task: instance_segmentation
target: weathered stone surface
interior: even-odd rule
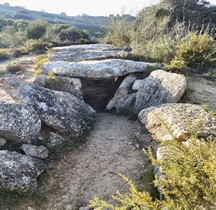
[[[72,94],[81,100],[83,100],[82,93],[82,85],[80,79],[76,78],[65,77],[59,76],[54,76],[53,78],[49,79],[47,75],[39,75],[35,78],[34,83],[42,87],[44,87],[50,89],[59,91],[68,92]]]
[[[41,145],[39,146],[28,144],[23,144],[21,147],[21,148],[25,153],[27,155],[38,158],[42,159],[46,159],[48,156],[48,149],[45,147]]]
[[[55,133],[51,132],[50,131],[50,135],[47,141],[48,141],[48,144],[50,148],[54,148],[58,146],[59,146],[65,142],[65,139],[61,136]]]
[[[118,112],[122,109],[124,109],[129,107],[133,101],[134,99],[134,95],[130,95],[128,96],[129,91],[131,88],[133,84],[136,79],[136,76],[132,75],[128,75],[123,81],[117,90],[114,96],[111,101],[110,101],[106,107],[107,110],[111,110],[112,108],[117,107],[115,108],[119,110],[118,111],[116,110]],[[123,102],[125,103],[122,103]],[[124,107],[125,105],[125,108]]]
[[[0,137],[0,149],[6,144],[6,140],[4,138]]]
[[[213,119],[202,107],[198,105],[186,104],[182,104],[166,104],[158,106],[152,107],[142,110],[139,114],[139,120],[143,123],[150,133],[154,134],[158,139],[165,140],[170,140],[174,138],[179,139],[177,140],[183,141],[189,139],[191,135],[191,128],[195,132],[199,132],[203,130],[208,130],[210,131],[216,127],[216,123]]]
[[[95,113],[95,111],[88,105],[71,94],[66,92],[50,90],[45,88],[40,87],[34,84],[15,80],[9,79],[5,81],[4,86],[5,90],[16,100],[24,104],[32,106],[36,111],[43,122],[56,130],[61,133],[63,133],[72,137],[81,135],[86,126],[86,118]]]
[[[24,155],[20,154],[16,152],[12,152],[4,150],[1,150],[0,153],[0,189],[1,189],[18,192],[21,193],[33,192],[36,190],[37,186],[37,178],[46,168],[46,164],[41,160]]]
[[[78,62],[76,61],[91,60],[97,60],[115,58],[119,58],[122,56],[123,52],[124,54],[129,51],[128,48],[124,48],[116,47],[111,45],[103,44],[92,44],[90,45],[73,45],[65,47],[58,47],[54,48],[54,51],[49,54],[49,59],[52,61],[73,61]]]
[[[187,82],[188,86],[185,96],[187,102],[189,103],[193,103],[202,105],[203,104],[207,104],[210,109],[214,111],[216,111],[216,81],[213,81],[207,80],[201,77],[196,77],[195,76],[187,78]]]
[[[130,111],[130,109],[132,105],[135,101],[136,95],[136,93],[131,93],[133,94],[129,94],[120,98],[119,101],[118,100],[115,106],[116,108],[116,112],[118,113],[126,111]]]
[[[137,79],[139,80],[135,80],[133,86],[132,85],[132,90],[139,90],[142,86],[143,80],[141,79]]]
[[[40,130],[41,130],[41,121],[36,111],[31,107],[23,105],[17,104],[12,104],[0,103],[0,136],[1,136],[13,142],[19,143],[32,142],[38,138]]]
[[[134,113],[138,113],[143,109],[145,109],[152,106],[155,106],[167,103],[173,103],[178,102],[184,93],[187,87],[186,80],[184,76],[173,73],[171,73],[161,70],[156,70],[150,74],[150,76],[143,80],[142,86],[140,88],[137,93],[136,98],[134,109]]]
[[[41,69],[45,72],[43,73],[47,73],[51,70],[57,75],[64,76],[68,76],[82,78],[114,78],[119,76],[123,76],[129,74],[137,72],[150,72],[156,69],[160,68],[160,64],[142,62],[138,62],[129,60],[113,59],[107,59],[109,60],[96,61],[92,61],[72,62],[67,62],[63,61],[51,62],[44,63],[41,67]]]

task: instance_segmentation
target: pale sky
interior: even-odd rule
[[[36,10],[40,11],[45,10],[46,12],[50,12],[59,14],[61,12],[65,12],[69,15],[73,16],[76,15],[80,15],[84,14],[98,16],[100,15],[105,16],[112,14],[125,14],[129,13],[135,15],[136,15],[138,11],[142,9],[143,7],[151,5],[151,4],[159,2],[159,0],[0,0],[0,4],[6,3],[10,3],[11,6],[23,6],[27,9]],[[209,2],[216,5],[216,0],[210,0]]]

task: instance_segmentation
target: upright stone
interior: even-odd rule
[[[184,93],[187,87],[186,80],[184,76],[173,73],[171,73],[161,70],[156,70],[151,73],[150,76],[143,80],[139,89],[137,93],[136,98],[134,110],[135,113],[139,113],[142,109],[145,109],[152,106],[155,106],[167,103],[173,103],[178,102]]]

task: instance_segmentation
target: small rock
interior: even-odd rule
[[[134,84],[133,82],[132,90],[139,90],[142,86],[143,80],[139,79],[137,80],[135,80]]]
[[[128,142],[128,145],[132,145],[132,142]]]
[[[50,148],[54,148],[64,143],[65,141],[65,139],[59,135],[55,133],[51,132],[50,131],[50,135],[47,141],[48,141],[48,146],[49,144]]]
[[[1,148],[6,144],[6,140],[4,138],[0,137],[0,148]]]
[[[138,150],[140,147],[140,145],[139,144],[135,144],[135,146]]]
[[[30,210],[36,210],[36,209],[29,206],[27,209]]]
[[[37,146],[29,144],[23,144],[21,147],[21,148],[25,153],[27,155],[38,158],[42,159],[46,159],[48,156],[48,149],[46,147],[42,146]]]
[[[90,207],[86,206],[88,207],[79,207],[79,210],[90,210]]]

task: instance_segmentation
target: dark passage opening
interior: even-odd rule
[[[82,85],[82,90],[84,101],[95,109],[98,113],[105,112],[105,109],[107,105],[114,95],[117,89],[125,77],[118,77],[120,78],[104,79],[93,79],[87,78],[81,79]]]

